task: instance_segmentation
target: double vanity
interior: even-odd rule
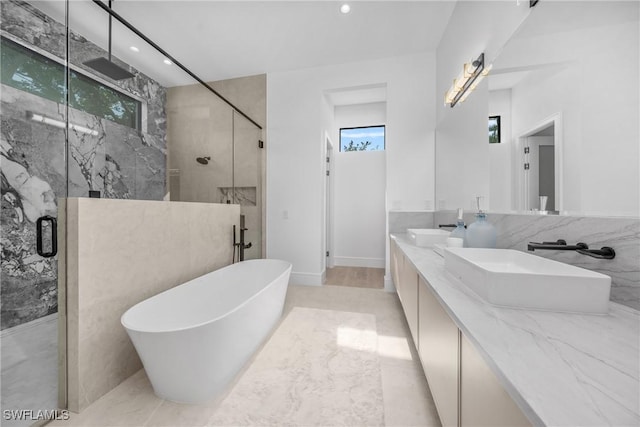
[[[515,250],[459,248],[443,248],[445,234],[439,230],[408,230],[407,234],[392,234],[390,239],[392,276],[443,426],[497,426],[558,425],[569,426],[640,425],[640,317],[637,311],[609,301],[610,278],[604,275]]]

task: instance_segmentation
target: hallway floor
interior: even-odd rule
[[[384,289],[384,278],[385,268],[379,268],[355,267],[335,266],[337,267],[327,268],[326,273],[326,280],[325,285],[345,286],[354,287],[376,289]]]
[[[154,395],[143,369],[90,406],[81,414],[72,414],[70,421],[54,421],[51,426],[175,426],[252,425],[343,425],[440,426],[439,420],[397,296],[380,290],[338,286],[313,287],[289,285],[283,318],[273,334],[250,361],[222,396],[202,405],[183,405],[160,399]],[[304,338],[292,338],[289,329],[302,323],[298,317],[305,310],[313,315],[305,323],[319,328],[334,331],[334,336],[321,333],[328,341],[322,345],[306,342]],[[335,392],[346,382],[365,383],[368,391],[364,394]],[[277,376],[258,379],[264,360],[280,366]],[[296,344],[283,351],[283,340],[294,339]],[[354,348],[352,344],[362,342],[363,332],[366,336],[365,348]],[[335,361],[346,354],[351,362],[343,364]],[[352,324],[342,323],[346,318],[348,322],[361,322],[362,327],[354,329]],[[344,342],[344,333],[356,335],[351,342]],[[313,375],[300,374],[303,369],[312,369]],[[272,409],[278,405],[287,410],[280,413]],[[264,394],[265,387],[270,391],[267,399]],[[294,358],[294,347],[300,350]],[[359,363],[357,358],[364,358],[365,363]],[[370,411],[361,411],[368,404]],[[268,417],[261,417],[263,413],[269,413]],[[372,419],[371,413],[379,414]],[[278,395],[279,388],[285,391]],[[325,372],[318,376],[318,370]]]

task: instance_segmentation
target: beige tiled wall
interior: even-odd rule
[[[239,223],[240,209],[238,205],[105,199],[73,198],[66,201],[66,240],[66,265],[68,352],[68,402],[70,411],[79,412],[141,368],[141,363],[120,321],[122,314],[131,306],[151,296],[232,262],[232,226]]]
[[[171,200],[223,203],[224,198],[220,189],[235,186],[237,191],[242,192],[242,187],[255,188],[254,204],[242,202],[242,212],[245,216],[247,231],[245,235],[246,241],[252,243],[252,247],[245,252],[246,259],[259,258],[265,253],[266,245],[263,233],[266,227],[264,211],[265,190],[266,150],[257,148],[258,140],[266,141],[266,134],[256,127],[199,83],[184,86],[169,88],[167,92],[167,157],[168,171],[167,182],[171,183]],[[264,128],[266,124],[266,75],[262,74],[207,83]],[[196,157],[212,157],[207,166],[196,162]],[[210,185],[202,185],[203,181]]]

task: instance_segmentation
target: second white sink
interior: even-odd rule
[[[409,239],[414,245],[422,247],[433,247],[437,243],[445,243],[451,232],[445,230],[437,229],[407,229],[407,232]]]
[[[515,250],[503,249],[445,248],[445,269],[459,279],[468,287],[489,303],[503,306],[565,312],[606,314],[608,309],[611,281],[610,277],[600,273]]]

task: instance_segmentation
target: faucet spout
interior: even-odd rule
[[[588,245],[580,242],[575,245],[567,245],[567,241],[560,239],[555,242],[544,242],[540,243],[534,242],[529,242],[527,246],[529,251],[542,250],[569,250],[573,251],[584,250],[588,249]]]

